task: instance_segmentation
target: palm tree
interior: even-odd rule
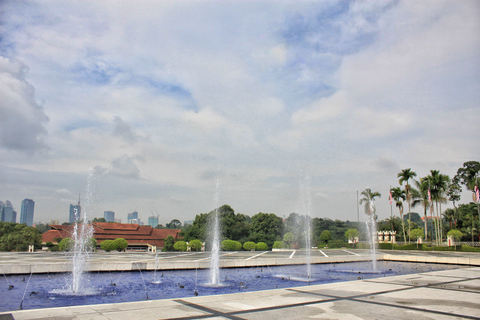
[[[403,191],[400,187],[396,187],[391,189],[392,197],[395,201],[396,202],[396,206],[399,210],[400,220],[401,218],[402,223],[402,227],[403,231],[404,241],[406,241],[405,227],[404,223],[403,214],[403,202],[401,201],[405,201],[406,197],[406,194],[404,189]]]
[[[360,204],[365,203],[365,213],[370,216],[375,214],[375,212],[374,199],[377,197],[381,198],[381,194],[378,192],[374,192],[369,188],[368,188],[361,192],[362,197],[364,198],[360,199]]]
[[[448,185],[446,193],[448,197],[448,200],[452,202],[454,207],[454,214],[453,218],[456,226],[457,220],[457,213],[456,202],[461,200],[461,188],[459,184],[459,180],[455,177],[454,178],[449,185]]]
[[[407,169],[403,169],[400,173],[397,174],[397,178],[401,178],[399,180],[399,185],[403,185],[404,180],[406,183],[405,187],[406,193],[406,199],[408,204],[409,214],[409,244],[410,242],[410,231],[411,225],[410,220],[411,222],[410,203],[410,186],[408,183],[409,179],[412,179],[418,175],[415,172],[411,171],[411,167]]]
[[[424,222],[425,236],[425,240],[427,240],[428,231],[427,228],[427,209],[432,206],[431,205],[429,195],[429,184],[428,177],[424,177],[419,179],[419,181],[415,180],[414,181],[415,187],[416,185],[416,190],[418,193],[418,199],[415,199],[412,205],[414,207],[421,204],[423,206],[424,210]]]
[[[435,200],[436,214],[437,218],[436,225],[437,238],[437,240],[440,244],[443,238],[443,229],[441,216],[439,208],[439,204],[446,203],[445,191],[446,191],[450,178],[446,175],[442,174],[437,170],[430,170],[431,173],[429,177],[429,182],[431,189],[432,200]]]

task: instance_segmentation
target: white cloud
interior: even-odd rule
[[[26,81],[25,74],[27,70],[26,66],[19,62],[13,62],[6,58],[0,56],[0,147],[7,149],[21,151],[30,153],[47,148],[44,139],[47,132],[45,127],[48,119],[44,112],[42,107],[35,100],[35,91],[32,85]]]

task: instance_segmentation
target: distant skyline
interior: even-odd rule
[[[149,216],[158,216],[162,225],[176,218],[183,222],[226,203],[237,212],[252,216],[259,212],[274,213],[283,218],[293,212],[334,219],[357,220],[357,192],[370,188],[383,194],[376,204],[379,219],[389,218],[388,189],[398,185],[397,172],[410,167],[421,178],[434,169],[453,177],[465,161],[480,160],[480,1],[192,1],[0,1],[0,199],[11,201],[18,213],[24,198],[35,200],[35,221],[68,221],[70,204],[77,205],[79,192],[82,196],[82,210],[92,218],[103,216],[103,211],[115,211],[115,217],[127,222],[127,214],[136,211],[145,223]],[[461,203],[471,202],[471,194],[463,191]]]

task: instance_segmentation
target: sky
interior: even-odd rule
[[[480,161],[480,1],[456,1],[189,1],[16,1],[0,1],[0,201],[11,200],[19,218],[23,198],[35,200],[35,222],[68,221],[69,204],[76,204],[80,194],[83,211],[90,217],[103,217],[103,211],[111,210],[126,223],[127,213],[137,210],[142,221],[155,214],[163,225],[173,219],[193,220],[196,214],[207,212],[225,203],[237,212],[252,216],[262,211],[287,217],[292,212],[330,219],[357,220],[357,192],[370,188],[383,194],[376,202],[378,219],[391,217],[388,189],[398,185],[397,173],[409,167],[421,178],[434,169],[453,177],[465,161]],[[472,195],[464,190],[460,203],[470,202]]]

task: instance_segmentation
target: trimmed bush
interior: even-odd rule
[[[341,248],[346,246],[346,244],[344,240],[332,240],[328,242],[328,247],[331,248]]]
[[[480,247],[473,247],[465,245],[462,245],[461,247],[461,251],[468,252],[480,252]]]
[[[243,249],[247,251],[255,250],[256,246],[256,244],[254,242],[250,241],[243,243]]]
[[[174,243],[174,249],[178,251],[187,251],[187,245],[185,241],[178,241]]]
[[[255,249],[258,251],[264,251],[268,250],[268,245],[266,243],[262,242],[259,242],[255,245]]]
[[[105,240],[100,243],[100,246],[104,251],[109,252],[116,249],[116,245],[114,240]]]
[[[58,244],[59,250],[62,251],[68,251],[72,249],[74,245],[74,241],[70,238],[63,238]]]
[[[278,249],[284,248],[284,242],[282,241],[275,241],[273,245],[273,248]]]
[[[195,240],[191,240],[189,243],[190,249],[191,247],[191,251],[201,251],[202,247],[202,242],[200,240],[196,239]]]
[[[240,242],[232,240],[228,240],[228,239],[222,241],[220,246],[222,250],[227,251],[239,251],[242,249],[242,245]]]
[[[434,246],[433,251],[456,251],[456,247],[458,247],[459,250],[462,247],[460,246],[437,246],[439,247],[435,247]]]
[[[124,251],[128,246],[128,242],[123,238],[118,238],[114,240],[115,245],[115,249],[119,252]]]

